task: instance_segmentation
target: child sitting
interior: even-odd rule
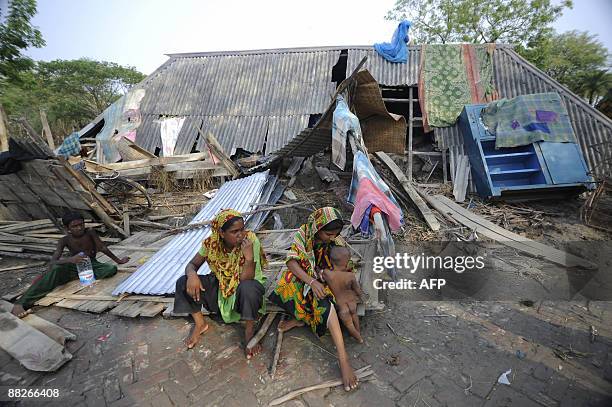
[[[85,228],[85,224],[83,216],[75,211],[67,214],[62,218],[62,222],[68,234],[60,239],[49,264],[50,270],[36,279],[30,287],[15,304],[12,311],[14,315],[21,317],[27,314],[27,310],[33,306],[35,302],[42,298],[56,287],[79,278],[76,265],[83,261],[86,257],[90,257],[94,274],[96,279],[107,278],[116,274],[118,268],[114,265],[98,262],[95,258],[98,251],[105,254],[118,264],[124,264],[129,261],[129,257],[118,258],[110,251],[93,230]],[[70,257],[61,257],[66,247],[70,253]]]
[[[360,333],[360,327],[356,309],[358,301],[364,302],[364,295],[355,277],[349,266],[350,256],[350,252],[347,247],[339,246],[333,246],[330,251],[330,260],[333,266],[333,270],[326,269],[322,271],[322,277],[328,285],[334,296],[338,312],[338,316],[349,332],[359,343],[364,343]]]

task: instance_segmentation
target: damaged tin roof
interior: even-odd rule
[[[187,119],[178,137],[175,154],[190,153],[195,145],[197,151],[204,147],[195,127],[214,134],[226,153],[231,155],[239,148],[268,155],[279,150],[297,152],[295,145],[301,145],[299,155],[308,155],[320,151],[330,143],[330,137],[321,132],[303,131],[315,122],[311,115],[324,113],[337,84],[331,80],[334,66],[342,66],[341,55],[346,54],[346,75],[350,74],[365,55],[368,59],[363,67],[368,70],[379,84],[390,87],[417,85],[421,51],[419,46],[410,46],[408,64],[389,63],[377,54],[371,46],[337,46],[262,50],[171,54],[168,60],[138,86],[147,90],[141,103],[142,125],[137,129],[136,143],[152,152],[161,147],[160,126],[156,121],[162,116],[185,116]],[[612,160],[604,158],[612,156],[612,121],[518,55],[510,46],[497,44],[494,54],[494,84],[501,97],[512,97],[524,94],[557,91],[563,99],[588,164],[596,172],[603,167],[612,165]],[[455,142],[459,134],[456,126],[434,131],[442,149]]]
[[[131,293],[156,295],[173,294],[175,289],[176,280],[185,273],[185,267],[199,249],[202,241],[211,234],[210,227],[204,227],[181,233],[175,237],[156,253],[141,267],[112,291],[114,296],[124,293]],[[202,222],[213,218],[221,209],[232,208],[241,212],[245,212],[252,209],[259,200],[268,178],[268,170],[248,177],[224,183],[219,189],[215,195],[194,218],[191,223]],[[211,272],[206,262],[197,273],[206,274]]]

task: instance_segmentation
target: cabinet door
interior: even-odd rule
[[[586,182],[591,181],[588,171],[584,162],[580,148],[576,143],[538,142],[539,146],[550,175],[554,184],[566,184]]]

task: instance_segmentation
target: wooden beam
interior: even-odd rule
[[[437,231],[440,229],[440,225],[434,214],[430,210],[398,166],[393,161],[385,152],[376,152],[376,155],[392,172],[421,214],[429,226],[433,231]]]
[[[408,182],[412,182],[413,174],[413,113],[413,87],[409,87],[409,118],[408,123],[409,129],[408,140]]]
[[[226,155],[218,141],[211,133],[204,135],[202,131],[199,127],[194,124],[194,128],[199,132],[200,136],[205,140],[208,147],[214,156],[220,160],[222,165],[229,171],[233,179],[237,178],[240,174],[240,171],[236,164]]]
[[[546,259],[554,263],[567,267],[596,268],[596,265],[586,259],[562,251],[532,240],[509,231],[498,226],[476,214],[460,206],[444,196],[440,195],[431,196],[431,202],[435,209],[453,218],[458,222],[487,237],[523,252],[542,258]]]
[[[6,115],[4,109],[0,103],[0,152],[9,151],[8,136],[8,123],[5,119]]]
[[[130,229],[130,225],[129,210],[128,205],[124,202],[123,209],[123,225],[124,231],[127,236],[131,236]]]
[[[51,131],[50,127],[48,123],[45,111],[42,109],[40,109],[40,113],[41,121],[43,128],[43,134],[45,135],[47,142],[49,146],[52,150],[55,150],[55,144]]]
[[[163,166],[168,164],[189,162],[196,161],[203,161],[209,155],[206,153],[193,153],[195,154],[190,154],[165,157],[158,157],[132,161],[117,163],[108,163],[101,166],[105,168],[98,172],[102,172],[106,169],[121,171],[122,170],[155,166]],[[97,168],[92,168],[92,171],[98,171]]]

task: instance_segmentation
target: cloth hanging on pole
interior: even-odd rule
[[[173,156],[177,140],[185,119],[184,117],[175,117],[173,118],[167,118],[162,120],[160,128],[161,134],[163,157]]]
[[[467,104],[485,103],[497,99],[497,93],[493,86],[493,64],[492,57],[496,44],[485,44],[476,46],[469,44],[432,44],[422,46],[418,88],[419,92],[419,100],[423,116],[424,132],[430,131],[430,127],[449,127],[455,124],[463,108]]]
[[[344,170],[346,163],[346,141],[348,136],[348,132],[352,131],[355,136],[358,140],[362,140],[362,133],[359,121],[359,119],[350,111],[346,102],[342,96],[338,96],[336,102],[336,107],[333,113],[332,132],[332,161],[336,166],[342,170]]]

